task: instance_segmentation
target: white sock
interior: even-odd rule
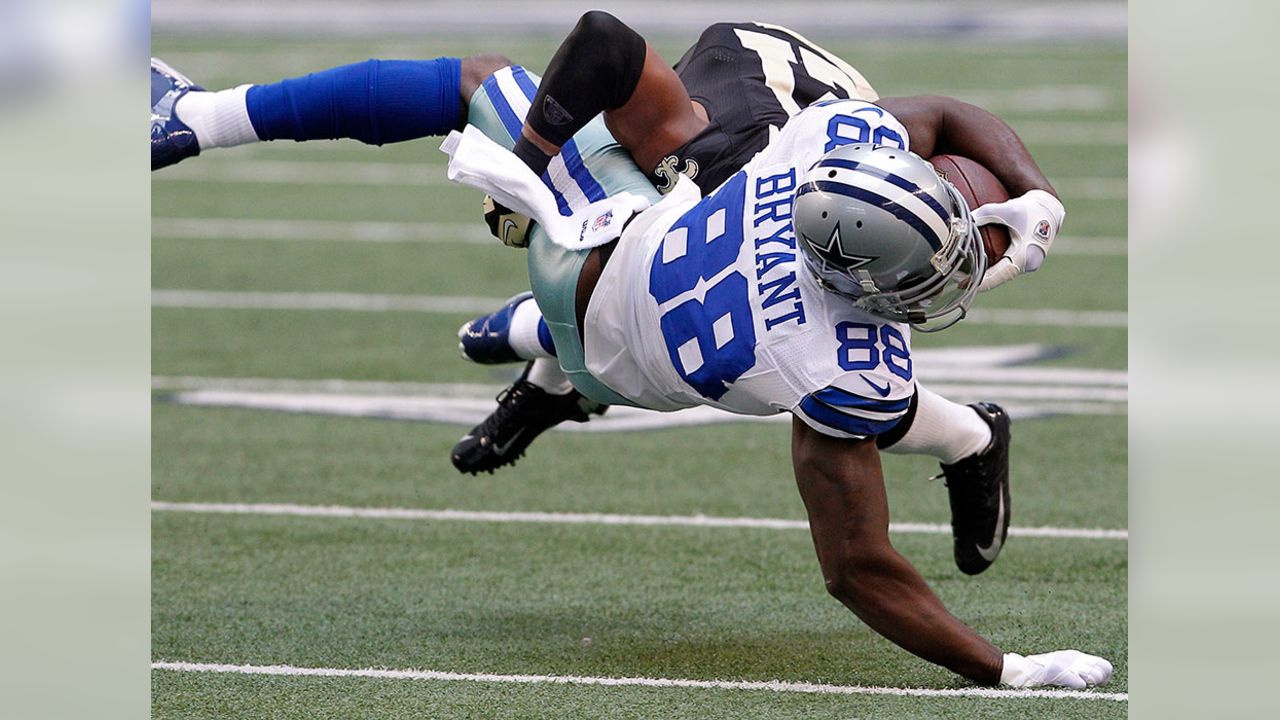
[[[247,91],[253,85],[246,84],[232,89],[215,92],[192,91],[180,98],[174,107],[174,114],[193,130],[201,151],[218,147],[227,147],[260,141],[248,115],[246,100]]]
[[[991,429],[973,408],[953,402],[917,384],[918,404],[913,423],[903,438],[884,451],[896,454],[921,454],[933,456],[945,464],[953,464],[961,459],[982,451],[988,447],[992,439]]]
[[[538,329],[543,317],[541,312],[534,300],[530,298],[519,304],[515,309],[512,316],[508,337],[509,344],[514,352],[520,357],[527,360],[556,357],[543,347],[538,336]]]
[[[527,377],[527,381],[553,395],[562,395],[572,391],[573,387],[567,376],[560,367],[556,359],[548,358],[535,359]]]

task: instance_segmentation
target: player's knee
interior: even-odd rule
[[[648,44],[637,32],[609,13],[594,10],[583,14],[562,48],[563,61],[580,67],[574,72],[588,78],[594,78],[593,84],[604,109],[612,110],[622,106],[629,100],[637,85],[644,68]]]
[[[574,35],[585,38],[594,38],[601,41],[609,41],[631,30],[616,17],[607,12],[598,10],[591,10],[582,15],[573,31]]]
[[[487,78],[496,71],[514,64],[510,58],[500,54],[481,54],[462,58],[461,63],[460,93],[464,103],[469,102],[471,98]]]

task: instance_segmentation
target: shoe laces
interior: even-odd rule
[[[526,381],[521,380],[503,389],[495,398],[498,404],[497,408],[483,423],[484,434],[488,435],[500,428],[514,415],[519,412],[519,405],[522,399],[527,396],[528,391],[524,386],[535,387]]]

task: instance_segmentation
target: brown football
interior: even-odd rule
[[[999,180],[981,164],[963,156],[943,154],[928,159],[939,174],[954,185],[969,204],[971,211],[981,205],[1008,200],[1009,194]],[[989,265],[995,262],[1004,254],[1010,244],[1008,229],[1004,225],[994,224],[980,228]]]

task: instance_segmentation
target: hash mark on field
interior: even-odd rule
[[[1091,691],[976,688],[908,688],[773,681],[739,681],[633,677],[607,677],[540,675],[510,675],[419,670],[317,668],[276,665],[271,666],[159,661],[152,661],[151,670],[182,672],[279,676],[326,677],[348,677],[397,680],[460,681],[488,683],[580,685],[614,687],[682,688],[717,690],[735,690],[789,693],[845,695],[879,695],[921,697],[945,697],[1007,699],[1036,699],[1101,700],[1127,702],[1129,694]]]
[[[596,513],[515,512],[352,507],[346,506],[257,503],[200,503],[153,501],[150,508],[155,512],[180,512],[204,514],[235,514],[392,520],[409,520],[633,526],[679,526],[686,527],[809,530],[809,523],[803,520],[740,517],[631,515]],[[1009,527],[1009,536],[1052,538],[1128,540],[1127,529],[1068,528],[1060,527]],[[908,534],[951,534],[951,527],[940,523],[890,523],[889,532]]]

